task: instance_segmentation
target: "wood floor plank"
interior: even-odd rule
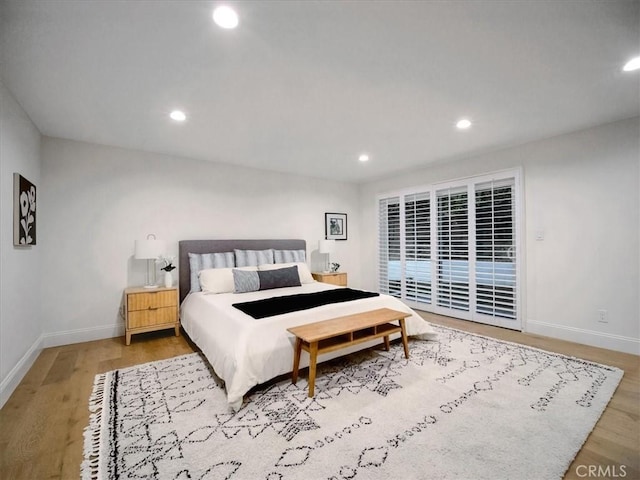
[[[83,450],[83,432],[89,421],[88,401],[93,385],[95,375],[111,370],[190,353],[198,350],[185,335],[176,338],[171,330],[134,335],[130,346],[124,346],[124,338],[115,338],[45,349],[0,412],[0,478],[13,480],[52,479],[79,479]],[[567,472],[565,480],[586,479],[586,468],[619,469],[624,465],[627,479],[640,478],[640,363],[639,357],[550,338],[522,333],[421,312],[428,321],[458,329],[614,366],[626,371],[621,383],[597,425]]]
[[[78,350],[71,350],[67,351],[60,351],[57,355],[46,376],[41,385],[46,385],[52,383],[56,383],[71,378],[76,365],[78,354]]]

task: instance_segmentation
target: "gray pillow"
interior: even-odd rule
[[[257,271],[249,271],[245,270],[233,269],[232,271],[234,279],[234,293],[243,293],[257,291],[260,289],[260,282]]]
[[[297,265],[280,269],[261,271],[251,271],[235,269],[232,270],[234,281],[234,293],[243,293],[284,287],[301,286]]]
[[[259,271],[257,272],[258,274],[260,286],[260,290],[297,286],[301,286],[301,284],[297,266],[292,266],[279,269]]]
[[[201,270],[216,268],[233,268],[235,264],[234,252],[221,252],[219,253],[206,253],[200,254],[192,253],[188,253],[190,268],[190,292],[197,292],[201,291],[198,275]]]

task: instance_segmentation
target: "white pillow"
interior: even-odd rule
[[[234,279],[232,271],[232,268],[214,268],[212,269],[207,269],[199,271],[199,281],[202,291],[209,293],[230,293],[234,291]]]
[[[201,290],[207,293],[229,293],[234,292],[235,287],[233,274],[232,272],[233,268],[213,268],[199,271],[198,277]],[[256,271],[258,267],[254,266],[237,268],[237,269],[242,270]]]
[[[284,268],[294,266],[298,266],[298,272],[301,284],[312,283],[315,281],[312,276],[307,264],[303,262],[296,262],[294,263],[265,264],[263,264],[258,266],[258,270],[272,270]]]

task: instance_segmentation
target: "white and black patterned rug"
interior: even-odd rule
[[[304,377],[295,386],[287,379],[254,391],[237,414],[229,410],[223,389],[200,354],[192,354],[97,375],[90,406],[93,413],[85,434],[85,460],[82,467],[82,478],[278,480],[293,479],[561,479],[603,411],[624,373],[618,369],[434,325],[439,334],[438,341],[410,341],[410,359],[405,360],[401,344],[392,345],[391,351],[368,351],[319,366],[315,399],[308,398]]]

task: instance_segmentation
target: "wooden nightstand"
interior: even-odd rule
[[[347,286],[347,273],[343,272],[328,273],[320,272],[313,272],[312,275],[315,280],[321,282],[341,286]]]
[[[159,287],[154,289],[150,289],[142,287],[131,287],[124,290],[124,304],[126,335],[126,345],[130,345],[132,334],[147,332],[171,328],[175,328],[175,335],[179,337],[178,293],[178,289],[174,287],[170,288]]]

